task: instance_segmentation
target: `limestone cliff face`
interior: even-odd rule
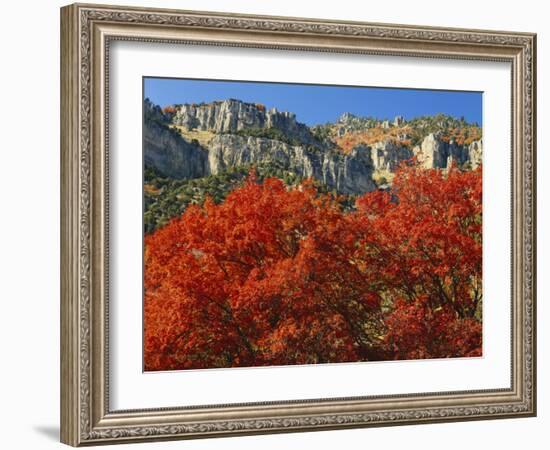
[[[375,169],[378,170],[385,170],[393,172],[402,161],[410,159],[413,155],[412,151],[408,148],[395,143],[395,142],[386,140],[374,143],[370,147],[372,161]]]
[[[348,155],[335,152],[321,151],[303,146],[293,146],[276,140],[227,134],[220,134],[213,137],[207,149],[188,143],[175,131],[155,122],[147,122],[144,127],[144,146],[145,164],[153,167],[166,176],[178,179],[196,178],[218,174],[231,167],[252,164],[276,162],[302,177],[312,177],[324,183],[330,188],[346,194],[359,194],[376,189],[372,179],[373,165],[368,147],[358,146]]]
[[[303,177],[312,177],[324,183],[330,188],[346,194],[357,194],[375,190],[375,185],[372,179],[373,165],[368,148],[355,148],[349,155],[333,152],[312,151],[303,146],[294,146],[270,139],[229,135],[217,135],[209,144],[209,167],[212,174],[218,174],[229,167],[254,163],[262,163],[274,161],[281,163],[290,170]]]
[[[445,142],[437,135],[431,132],[422,142],[420,146],[416,146],[412,151],[422,165],[427,168],[448,168],[453,161],[459,165],[463,165],[469,163],[472,168],[476,168],[481,163],[482,145],[482,140],[472,142],[470,145],[458,145],[455,141]]]
[[[275,128],[284,132],[289,138],[296,139],[305,144],[312,144],[316,142],[309,129],[306,125],[296,121],[295,114],[288,112],[280,112],[275,109],[266,110],[262,105],[244,102],[232,99],[197,105],[193,104],[179,105],[175,107],[176,111],[172,118],[172,123],[191,130],[195,129],[217,133],[233,133],[245,129],[258,129]]]
[[[482,139],[480,139],[471,143],[468,148],[469,158],[470,164],[473,169],[477,168],[482,162]]]
[[[208,174],[208,153],[203,149],[184,140],[177,132],[172,130],[160,123],[153,121],[145,121],[143,131],[144,153],[144,160],[145,164],[153,167],[166,176],[179,179],[186,178],[195,178],[204,176]]]
[[[301,177],[312,177],[342,194],[361,194],[377,189],[373,179],[375,172],[385,171],[394,172],[401,162],[415,155],[424,167],[445,169],[454,162],[463,167],[477,168],[481,163],[482,153],[482,140],[475,141],[468,145],[458,145],[455,141],[445,142],[439,133],[428,134],[420,144],[412,149],[389,138],[369,145],[358,144],[347,154],[340,149],[328,138],[315,137],[307,126],[296,121],[295,114],[266,109],[262,106],[235,100],[227,100],[200,105],[187,104],[174,106],[168,114],[147,100],[144,105],[144,164],[154,167],[165,176],[178,179],[198,178],[218,174],[231,167],[274,162]],[[335,125],[346,130],[360,130],[365,127],[382,126],[374,119],[362,118],[345,113]],[[194,131],[208,131],[209,138],[200,142],[192,138]],[[247,135],[247,130],[257,130],[276,129],[282,133],[271,133]],[[403,118],[396,117],[393,124],[403,124]],[[170,126],[177,125],[184,129],[181,133]],[[185,130],[192,130],[189,135]]]

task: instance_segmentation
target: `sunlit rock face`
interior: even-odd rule
[[[453,140],[444,140],[440,133],[429,133],[414,148],[410,144],[410,123],[401,116],[397,116],[391,121],[360,117],[345,112],[334,124],[324,125],[331,128],[332,133],[320,134],[317,126],[311,128],[297,121],[295,114],[271,109],[267,110],[263,105],[229,99],[210,103],[174,105],[166,111],[146,100],[144,104],[144,122],[143,135],[145,164],[155,169],[164,176],[179,179],[189,179],[215,175],[234,167],[275,162],[281,167],[303,178],[311,177],[323,183],[330,189],[345,194],[361,194],[377,188],[373,178],[387,178],[386,182],[391,183],[391,175],[403,161],[416,157],[423,167],[445,169],[454,163],[461,167],[474,169],[480,165],[482,160],[482,140],[477,140],[469,144],[459,145]],[[392,130],[396,127],[402,127],[393,132],[393,138],[385,137],[371,144],[358,144],[345,153],[332,139],[346,133],[362,132],[371,128]],[[189,137],[203,132],[210,137],[200,142]]]
[[[416,146],[413,150],[413,154],[417,157],[418,161],[426,168],[448,168],[454,161],[458,166],[463,166],[469,162],[470,168],[476,168],[481,164],[482,146],[482,140],[475,141],[468,145],[458,145],[452,139],[449,143],[444,141],[436,134],[432,133],[425,137],[420,146]]]

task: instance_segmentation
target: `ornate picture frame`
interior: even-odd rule
[[[375,426],[534,416],[536,412],[536,210],[536,35],[529,33],[425,27],[220,13],[75,4],[61,8],[61,417],[61,441],[72,446],[284,432],[293,432]],[[114,41],[152,42],[164,44],[196,44],[226,47],[304,51],[472,61],[494,61],[510,63],[511,69],[511,199],[511,337],[510,384],[508,388],[407,394],[320,399],[246,402],[222,405],[126,410],[113,410],[110,406],[109,366],[109,182],[109,69],[110,47]]]

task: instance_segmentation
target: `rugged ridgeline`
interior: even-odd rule
[[[196,178],[219,174],[231,167],[275,162],[302,178],[313,177],[329,187],[342,193],[351,194],[369,191],[376,188],[372,179],[373,165],[367,150],[361,147],[347,154],[337,151],[334,144],[317,139],[306,125],[297,122],[294,114],[272,110],[265,110],[262,106],[234,100],[228,100],[201,105],[181,105],[164,112],[146,100],[145,106],[144,145],[145,163],[156,169],[160,174],[179,179]]]
[[[280,112],[275,109],[267,110],[263,105],[248,103],[232,99],[200,105],[186,104],[175,107],[175,111],[169,115],[171,122],[184,128],[201,130],[216,133],[234,133],[248,129],[276,129],[282,131],[288,139],[293,139],[303,144],[317,144],[308,127],[296,121],[295,114],[288,112]]]
[[[203,177],[208,171],[208,154],[195,142],[189,142],[175,129],[169,127],[167,119],[159,107],[146,102],[145,107],[143,137],[144,162],[146,166],[152,167],[165,176],[177,179]]]
[[[279,176],[289,183],[312,177],[328,190],[347,195],[359,195],[391,184],[393,174],[400,163],[415,156],[424,167],[445,169],[453,162],[464,168],[476,168],[481,162],[481,129],[445,115],[421,118],[407,122],[400,116],[391,121],[360,117],[345,113],[337,122],[311,128],[297,121],[293,113],[267,109],[262,105],[230,99],[210,103],[174,105],[163,109],[146,99],[144,105],[144,159],[146,167],[146,214],[151,213],[149,230],[165,222],[166,217],[180,213],[187,203],[202,202],[205,192],[219,200],[244,177],[249,167],[253,165],[266,176]]]
[[[481,130],[478,126],[469,124],[463,119],[457,119],[441,114],[430,117],[420,117],[407,122],[402,116],[395,117],[393,121],[359,117],[345,112],[336,123],[314,127],[314,132],[323,134],[334,142],[345,152],[359,144],[368,145],[375,170],[385,170],[391,172],[404,160],[415,156],[424,167],[445,169],[453,162],[463,168],[474,168],[481,164],[482,149]]]

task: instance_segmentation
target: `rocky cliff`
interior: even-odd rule
[[[225,134],[216,135],[210,142],[207,149],[189,144],[174,131],[154,123],[144,125],[145,164],[153,167],[159,172],[168,177],[179,179],[199,178],[211,175],[217,175],[232,167],[273,162],[303,178],[313,177],[330,188],[346,194],[354,194],[371,191],[375,188],[372,178],[373,166],[369,151],[365,148],[358,148],[347,156],[336,152],[323,152],[309,149],[304,146],[294,146],[276,140]]]
[[[453,162],[460,166],[464,166],[467,162],[473,170],[481,164],[482,148],[482,140],[475,141],[468,145],[459,145],[452,140],[448,142],[442,140],[440,135],[431,133],[422,141],[421,145],[413,147],[413,153],[424,167],[429,168],[448,168]]]
[[[266,129],[273,128],[284,132],[289,138],[298,140],[302,143],[313,145],[316,141],[307,126],[296,121],[295,114],[288,112],[279,112],[275,108],[267,110],[263,105],[244,102],[232,99],[202,104],[190,104],[176,105],[174,114],[171,119],[173,124],[192,130],[193,129],[209,131],[216,133],[233,133],[246,129]]]
[[[368,147],[371,153],[371,157],[375,170],[385,170],[391,172],[393,172],[401,162],[409,159],[413,156],[413,152],[408,148],[393,141],[387,140],[376,142]]]
[[[274,140],[268,139],[221,134],[213,138],[209,145],[208,157],[210,174],[218,174],[231,167],[257,163],[263,163],[276,161],[303,178],[311,177],[317,179],[330,188],[345,194],[354,194],[371,191],[376,187],[372,179],[372,173],[374,169],[370,153],[366,147],[358,147],[347,155],[336,152],[311,150],[303,146],[294,146]]]
[[[312,177],[342,194],[360,194],[376,189],[374,180],[394,172],[401,162],[416,156],[424,167],[445,169],[453,162],[464,168],[474,168],[481,164],[482,146],[481,139],[462,145],[439,132],[424,133],[412,128],[400,115],[391,122],[345,114],[335,123],[311,128],[297,121],[294,114],[265,108],[261,105],[231,99],[212,103],[176,105],[164,111],[147,100],[144,106],[144,162],[165,176],[176,179],[191,179],[221,174],[231,168],[273,162],[301,178]],[[342,134],[358,138],[347,149],[339,148],[338,141]],[[208,136],[200,141],[192,137],[201,134]],[[420,124],[427,127],[431,123],[426,119]],[[414,136],[418,145],[412,145],[410,138]],[[453,130],[457,129],[453,121]]]
[[[187,141],[176,131],[168,127],[162,110],[149,102],[145,102],[144,109],[143,140],[144,152],[144,163],[154,168],[165,176],[180,179],[201,177],[208,173],[208,152],[199,146]]]
[[[198,146],[189,143],[185,140],[176,132],[160,124],[153,122],[144,124],[143,140],[144,148],[144,161],[146,165],[154,167],[158,171],[166,176],[179,179],[186,178],[195,178],[207,175],[209,171],[208,166],[208,152]]]

